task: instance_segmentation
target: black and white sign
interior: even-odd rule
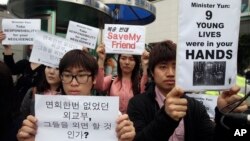
[[[54,67],[58,68],[60,60],[63,56],[66,53],[71,50],[76,49],[82,49],[82,46],[74,42],[51,34],[46,32],[38,31],[35,35],[33,48],[31,54],[29,61],[32,62],[46,65],[47,66]]]
[[[179,23],[177,55],[176,74],[176,84],[186,90],[196,90],[217,89],[215,90],[227,89],[236,83],[237,65],[237,56],[238,42],[241,6],[241,1],[239,0],[189,0],[180,0],[179,5]]]
[[[95,49],[97,40],[98,38],[99,30],[100,29],[96,28],[82,24],[76,22],[70,21],[69,24],[67,32],[66,39],[76,42],[80,44],[84,47],[92,49]]]
[[[6,35],[6,37],[2,42],[3,45],[32,45],[34,40],[34,36],[35,32],[41,29],[41,20],[39,19],[3,19],[2,22],[2,29],[3,31]]]

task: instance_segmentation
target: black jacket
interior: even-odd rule
[[[167,141],[172,134],[175,130],[175,128],[179,125],[179,121],[176,121],[172,119],[165,113],[164,108],[160,108],[157,103],[155,99],[156,94],[155,93],[155,84],[149,86],[148,90],[144,93],[139,95],[134,96],[129,102],[128,109],[128,114],[130,118],[133,122],[136,130],[136,134],[135,141]],[[210,119],[206,111],[205,107],[199,102],[194,99],[185,96],[188,101],[188,105],[187,114],[184,119],[185,141],[204,141],[209,140],[209,141],[213,139],[214,123]]]
[[[246,118],[245,120],[226,117],[222,121],[223,114],[215,107],[215,125],[210,119],[205,109],[204,105],[192,98],[185,96],[188,101],[188,107],[187,114],[184,118],[185,141],[222,141],[227,140],[248,141],[250,138],[250,125],[246,123]],[[167,141],[173,133],[175,129],[179,124],[179,122],[172,119],[165,113],[164,109],[159,107],[155,99],[155,86],[152,82],[148,87],[146,92],[142,94],[134,96],[129,102],[128,109],[128,114],[130,118],[133,122],[136,130],[136,134],[135,141]],[[246,130],[248,133],[242,134],[242,130]],[[250,109],[243,114],[250,114]],[[225,128],[222,124],[223,122],[229,129]],[[239,132],[241,132],[241,136],[240,137]],[[239,112],[235,114],[240,114]]]
[[[43,65],[38,66],[36,69],[32,70],[29,61],[25,59],[21,60],[16,63],[14,62],[13,55],[4,55],[4,61],[7,66],[8,66],[12,73],[12,75],[19,75],[19,76],[15,85],[16,93],[16,101],[15,103],[17,108],[19,109],[20,106],[24,96],[30,88],[36,86],[41,82],[42,78],[44,75],[45,66]]]

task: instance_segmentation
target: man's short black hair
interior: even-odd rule
[[[149,61],[148,73],[151,77],[151,72],[153,72],[156,65],[164,61],[166,62],[176,60],[176,44],[169,40],[167,40],[160,42],[156,42],[148,44],[152,47],[152,48],[150,52]]]

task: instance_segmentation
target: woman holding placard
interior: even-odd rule
[[[120,102],[120,108],[119,108],[122,113],[126,113],[127,112],[127,108],[128,102],[133,96],[140,93],[140,56],[124,54],[120,54],[118,55],[117,68],[117,77],[112,77],[112,75],[107,75],[109,76],[104,77],[104,63],[106,56],[105,50],[105,46],[104,44],[100,44],[96,50],[96,51],[98,55],[98,60],[99,70],[97,77],[97,81],[95,87],[98,91],[106,92],[111,96],[119,96]]]

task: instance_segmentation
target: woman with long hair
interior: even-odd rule
[[[34,114],[34,95],[36,94],[53,95],[60,94],[61,92],[61,81],[58,68],[54,68],[47,66],[45,69],[41,82],[39,83],[37,87],[30,88],[26,94],[22,102],[20,110],[21,112],[22,118],[26,118],[29,114]]]
[[[128,101],[135,95],[140,93],[140,56],[138,55],[118,54],[117,69],[117,76],[115,77],[111,75],[104,76],[104,63],[106,56],[105,50],[105,46],[104,44],[100,44],[97,49],[96,51],[98,55],[98,64],[99,68],[97,77],[97,81],[95,87],[98,91],[105,91],[111,96],[119,96],[120,104],[119,110],[123,113],[126,113],[127,109]]]

